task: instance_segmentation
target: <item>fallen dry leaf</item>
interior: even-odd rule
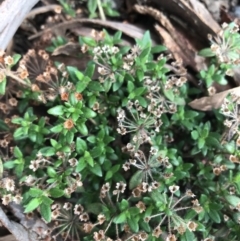
[[[196,99],[188,104],[188,105],[194,109],[195,109],[203,111],[209,111],[213,109],[217,109],[220,108],[223,103],[224,100],[229,93],[233,93],[240,96],[240,87],[236,87],[236,88],[231,89],[221,92],[218,93],[214,95],[206,97],[203,97],[199,99]]]

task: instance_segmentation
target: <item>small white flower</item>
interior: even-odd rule
[[[169,187],[170,192],[173,193],[177,192],[178,191],[180,187],[175,185],[173,185]]]

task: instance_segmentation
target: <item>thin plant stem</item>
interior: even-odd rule
[[[102,6],[101,0],[97,0],[97,3],[98,7],[101,20],[106,21],[106,19]]]

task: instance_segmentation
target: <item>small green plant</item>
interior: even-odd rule
[[[102,20],[106,20],[106,16],[111,17],[119,17],[120,15],[118,11],[114,10],[115,3],[113,1],[107,0],[91,0],[85,1],[87,0],[81,0],[83,1],[78,1],[80,2],[87,5],[87,7],[89,14],[89,18],[94,18],[98,17],[102,19]],[[65,13],[72,17],[76,17],[76,13],[74,9],[77,7],[77,2],[75,1],[63,0],[59,0],[60,3]]]
[[[52,63],[47,52],[31,50],[20,60],[18,69],[14,72],[12,68],[21,57],[17,55],[12,58],[1,53],[0,64],[0,91],[7,100],[7,104],[0,103],[0,110],[7,116],[0,124],[3,131],[0,144],[3,149],[2,156],[4,169],[15,174],[17,182],[3,175],[0,167],[1,182],[0,189],[3,204],[7,205],[12,200],[23,205],[26,213],[37,210],[47,223],[51,223],[51,236],[62,236],[64,240],[106,241],[115,240],[183,241],[204,240],[239,240],[240,235],[239,230],[240,181],[238,167],[240,155],[238,96],[234,94],[227,96],[221,108],[208,119],[208,114],[191,109],[186,103],[191,100],[194,89],[187,81],[187,72],[180,62],[165,54],[166,47],[158,45],[152,47],[150,33],[146,32],[142,39],[136,41],[135,47],[121,46],[121,32],[111,36],[105,31],[94,33],[94,37],[80,37],[79,43],[83,52],[92,56],[85,70],[81,72],[75,67]],[[220,35],[224,39],[205,53],[211,53],[212,62],[208,69],[201,73],[208,89],[214,82],[225,84],[225,70],[232,69],[239,57],[233,53],[238,53],[238,34],[231,24]],[[222,138],[227,126],[227,138]],[[18,83],[18,89],[12,87]]]

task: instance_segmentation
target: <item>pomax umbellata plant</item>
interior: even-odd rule
[[[121,46],[121,32],[111,36],[105,31],[94,33],[92,38],[86,37],[79,38],[82,52],[90,55],[92,59],[82,73],[76,67],[52,64],[48,52],[31,50],[20,60],[19,54],[11,57],[2,52],[0,60],[0,92],[8,100],[5,104],[1,98],[0,108],[5,117],[1,122],[2,138],[0,142],[4,169],[15,174],[15,180],[3,175],[0,187],[3,206],[12,201],[23,204],[26,214],[36,210],[49,225],[49,231],[42,237],[46,240],[60,236],[65,240],[125,241],[150,240],[184,241],[203,240],[239,240],[239,180],[238,98],[234,96],[227,97],[222,107],[214,112],[214,117],[209,118],[207,113],[191,109],[187,104],[192,98],[190,94],[194,89],[187,79],[187,71],[179,60],[175,62],[163,46],[152,46],[149,31],[132,47]],[[238,57],[234,55],[234,60],[227,55],[226,42],[233,37],[230,32],[232,25],[224,28],[220,36],[226,40],[213,43],[212,50],[204,50],[211,56],[215,71],[211,76],[220,75],[224,78],[224,70],[233,68]],[[211,81],[207,70],[200,73],[208,88],[215,82],[215,76]],[[232,131],[223,142],[221,138],[225,131],[224,124]],[[235,41],[233,51],[239,52],[239,45]],[[18,69],[13,72],[12,67],[18,63]],[[222,59],[231,61],[222,65]],[[232,31],[234,36],[239,37],[237,31]],[[222,51],[228,58],[222,58]]]

